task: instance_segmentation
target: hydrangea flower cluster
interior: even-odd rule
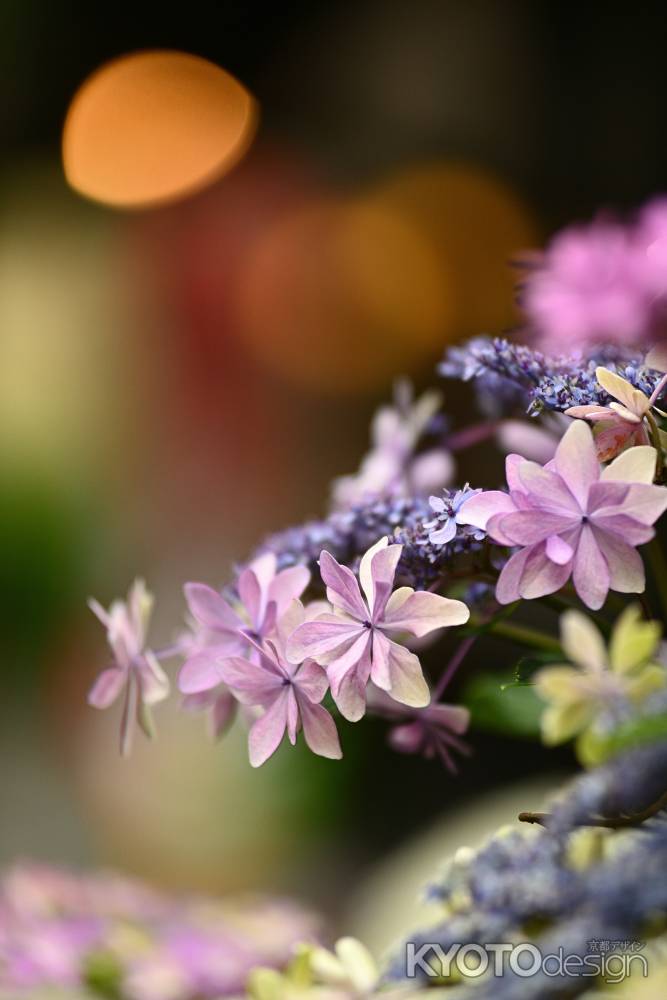
[[[276,899],[243,901],[172,897],[129,878],[107,873],[83,875],[39,865],[21,865],[6,872],[0,882],[0,995],[15,999],[51,996],[50,990],[62,989],[62,997],[88,996],[115,997],[119,1000],[203,1000],[240,995],[252,970],[258,966],[285,968],[298,941],[316,942],[320,930],[319,919],[291,903]]]
[[[92,687],[90,703],[105,709],[123,694],[121,749],[128,752],[134,720],[151,736],[151,710],[170,690],[161,662],[180,658],[177,684],[185,708],[208,711],[216,736],[237,720],[248,729],[250,763],[260,767],[284,743],[302,739],[316,756],[337,760],[342,755],[338,727],[371,715],[386,721],[391,748],[439,762],[452,774],[471,747],[466,730],[480,718],[466,687],[457,701],[445,701],[474,644],[489,636],[511,645],[516,684],[529,684],[546,745],[575,738],[579,761],[589,769],[544,813],[521,814],[534,828],[502,832],[477,850],[461,850],[430,894],[443,904],[441,924],[410,942],[458,944],[533,940],[542,950],[558,946],[584,957],[592,937],[641,939],[667,923],[667,823],[667,667],[660,641],[667,616],[667,564],[658,534],[667,505],[667,414],[660,408],[667,381],[667,200],[648,205],[627,225],[605,219],[558,236],[522,282],[528,344],[481,337],[450,349],[439,373],[474,383],[485,420],[451,432],[437,393],[415,396],[406,383],[398,383],[393,404],[378,411],[371,430],[371,449],[355,474],[334,481],[329,515],[269,536],[219,589],[200,582],[186,583],[187,628],[164,649],[148,643],[149,594],[140,582],[107,612],[91,603],[105,628],[113,659]],[[260,961],[246,985],[255,1000],[362,996],[423,993],[418,983],[405,983],[405,950],[383,972],[360,943],[344,938],[331,950],[306,943],[288,963]],[[515,973],[475,983],[476,997],[544,997],[576,994],[591,984],[542,973],[528,981]],[[502,486],[493,461],[477,463],[473,487],[451,488],[452,454],[483,443],[498,442],[508,452]],[[468,992],[468,982],[453,982],[439,969],[451,997]],[[75,938],[87,943],[88,926],[75,926]],[[552,614],[565,608],[556,630]]]

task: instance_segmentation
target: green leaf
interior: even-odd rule
[[[470,709],[472,726],[518,738],[538,740],[540,735],[540,720],[544,705],[535,692],[533,687],[528,685],[515,685],[511,680],[504,680],[495,674],[479,674],[470,681],[464,691],[462,701]]]

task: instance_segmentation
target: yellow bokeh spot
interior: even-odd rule
[[[398,372],[437,356],[448,314],[447,275],[442,272],[431,242],[405,217],[372,195],[365,197],[314,200],[270,226],[251,253],[240,282],[238,305],[239,329],[257,359],[287,379],[323,391],[355,391],[382,386]]]
[[[258,107],[249,92],[230,74],[201,57],[181,52],[156,50],[129,54],[104,65],[85,81],[72,100],[65,122],[62,143],[63,165],[68,182],[78,192],[94,200],[116,207],[135,208],[162,203],[191,194],[222,176],[242,157],[256,132]]]

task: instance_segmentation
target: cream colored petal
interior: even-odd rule
[[[605,668],[607,660],[605,645],[600,632],[588,616],[576,610],[568,610],[562,614],[560,619],[561,643],[566,654],[571,661],[585,669],[598,671]]]
[[[648,408],[648,398],[639,390],[633,387],[627,380],[603,367],[597,367],[596,376],[598,382],[607,392],[635,414],[643,415]]]
[[[537,692],[544,700],[560,704],[570,704],[580,699],[582,692],[582,675],[580,671],[570,666],[564,665],[557,665],[543,668],[535,675],[534,682]]]
[[[618,481],[649,484],[653,482],[655,471],[657,455],[656,449],[646,444],[628,449],[612,461],[602,472],[600,477],[602,481]]]
[[[549,706],[543,714],[541,719],[543,741],[549,745],[555,745],[569,739],[588,725],[594,712],[588,702],[583,701],[576,704],[567,705]]]
[[[609,646],[610,663],[612,670],[623,675],[635,670],[652,658],[660,639],[662,630],[660,622],[643,620],[640,605],[634,604],[626,608],[617,620],[614,626]]]
[[[665,670],[661,665],[655,664],[651,664],[646,667],[636,676],[632,680],[628,681],[627,688],[628,696],[635,701],[641,701],[649,695],[658,690],[664,687],[667,679],[667,674]]]

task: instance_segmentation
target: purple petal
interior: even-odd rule
[[[320,705],[311,703],[308,699],[297,696],[305,741],[311,751],[318,755],[331,759],[339,759],[343,756],[335,723],[329,712]]]
[[[453,517],[449,517],[445,522],[443,526],[430,532],[428,538],[431,543],[437,545],[445,545],[455,537],[457,530],[457,519]]]
[[[361,634],[367,633],[363,626],[355,622],[332,615],[324,615],[314,621],[302,623],[292,634],[287,643],[287,658],[294,663],[302,663],[306,658],[311,658],[324,665],[337,657],[341,651],[345,651]]]
[[[610,583],[610,577],[608,565],[601,551],[592,528],[588,525],[583,525],[573,565],[573,582],[578,595],[587,606],[593,610],[601,608],[607,596]]]
[[[579,504],[582,510],[586,509],[589,489],[600,477],[600,467],[592,433],[588,424],[583,421],[575,420],[566,431],[557,448],[554,460],[555,468]]]
[[[383,620],[379,623],[381,627],[399,630],[406,630],[419,637],[423,636],[436,629],[464,624],[469,619],[469,610],[463,602],[447,598],[425,591],[409,592],[409,588],[402,588],[388,601]]]
[[[310,581],[310,573],[306,566],[295,566],[284,570],[277,574],[268,586],[268,595],[267,600],[275,603],[278,618],[284,613],[293,600],[300,598]]]
[[[435,724],[460,735],[467,731],[470,721],[470,713],[469,709],[463,706],[439,703],[428,707],[426,711],[426,715],[430,724]]]
[[[237,631],[242,624],[238,616],[223,597],[212,588],[202,583],[189,582],[185,584],[184,591],[189,610],[193,616],[199,623],[207,628],[232,632]]]
[[[588,510],[589,515],[594,513],[602,508],[607,508],[618,507],[624,504],[626,498],[629,490],[629,485],[624,482],[610,482],[602,480],[592,486],[589,493]],[[617,513],[628,513],[624,509]]]
[[[573,557],[574,551],[571,545],[558,535],[551,535],[546,541],[546,556],[553,562],[559,565],[563,565],[570,561]]]
[[[566,516],[579,513],[577,502],[561,477],[555,472],[530,461],[525,461],[518,467],[517,472],[524,491],[534,506],[546,511]]]
[[[437,513],[442,513],[445,509],[445,504],[443,498],[436,496],[429,496],[429,504],[432,510]]]
[[[488,521],[493,515],[511,513],[517,510],[516,506],[509,494],[499,491],[485,491],[469,499],[462,508],[457,518],[459,524],[466,524],[485,529]]]
[[[513,554],[502,569],[496,587],[496,599],[501,604],[509,604],[521,599],[520,589],[521,578],[527,561],[532,551],[530,547]]]
[[[88,695],[88,704],[98,709],[105,709],[111,706],[121,692],[128,678],[127,671],[114,667],[102,671],[94,683]]]
[[[525,599],[535,599],[558,591],[567,581],[572,571],[572,561],[569,560],[561,564],[552,561],[548,556],[546,550],[546,542],[529,548],[530,555],[525,564],[523,571],[519,588],[521,597]]]
[[[284,735],[287,724],[288,689],[284,688],[269,706],[261,717],[252,725],[249,735],[249,754],[250,762],[253,767],[259,767],[276,751]]]
[[[645,589],[645,571],[642,558],[634,548],[619,536],[610,534],[599,530],[594,527],[593,531],[599,547],[607,563],[610,579],[610,588],[620,593],[642,593]]]
[[[633,546],[643,544],[650,540],[654,537],[655,533],[653,529],[624,514],[614,513],[619,508],[603,508],[588,519],[594,528],[616,536]],[[613,511],[606,514],[605,511]]]
[[[368,611],[362,599],[357,580],[349,568],[340,565],[327,551],[323,550],[320,556],[319,562],[321,577],[327,588],[327,596],[330,602],[348,613],[358,620],[363,621],[368,617]]]
[[[499,532],[514,545],[526,546],[541,542],[551,535],[557,535],[568,530],[576,525],[581,519],[581,513],[575,518],[570,514],[563,515],[540,510],[525,510],[510,514],[503,515],[498,523]]]

